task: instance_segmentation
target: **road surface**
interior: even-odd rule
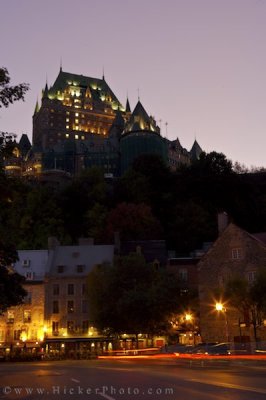
[[[9,400],[14,399],[19,400],[26,399],[33,400],[48,399],[81,400],[85,399],[94,400],[126,400],[130,399],[157,400],[266,400],[266,366],[259,363],[238,362],[232,363],[191,361],[179,362],[173,359],[151,360],[121,360],[93,360],[49,361],[29,363],[0,363],[0,399]]]

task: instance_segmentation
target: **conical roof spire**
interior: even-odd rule
[[[42,98],[47,98],[48,96],[48,85],[46,80],[46,84],[45,87],[43,91]]]
[[[34,112],[34,115],[38,113],[40,108],[39,106],[38,99],[37,99]]]
[[[199,158],[200,154],[202,153],[202,149],[198,143],[196,139],[195,140],[192,147],[190,151],[191,158],[194,160],[200,159]]]
[[[127,96],[126,107],[126,111],[127,113],[131,113],[130,103],[129,102],[128,98]]]

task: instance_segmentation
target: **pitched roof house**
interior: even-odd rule
[[[225,288],[227,282],[234,277],[241,277],[246,279],[249,284],[253,283],[259,270],[266,269],[266,243],[263,239],[266,235],[258,234],[251,234],[231,222],[223,231],[200,261],[198,265],[199,269],[199,288],[201,333],[203,341],[209,342],[216,341],[239,341],[244,338],[247,341],[253,341],[253,329],[246,319],[245,315],[234,309],[229,304],[225,304],[219,313],[216,308],[217,303],[224,300],[215,296],[217,290]],[[266,326],[262,324],[259,328],[259,335],[261,339],[266,339]]]

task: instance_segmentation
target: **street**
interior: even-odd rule
[[[262,363],[236,362],[232,363],[191,361],[187,360],[182,362],[173,359],[149,360],[129,360],[125,359],[117,360],[108,360],[60,361],[28,363],[0,363],[0,399],[10,400],[15,399],[19,400],[24,399],[64,399],[119,400],[135,399],[192,400],[261,400],[266,398],[266,383],[265,378],[266,366]]]

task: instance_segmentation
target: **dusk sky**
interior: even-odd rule
[[[1,33],[0,38],[1,60],[0,66],[8,68],[12,84],[26,82],[31,84],[24,103],[18,102],[6,109],[0,109],[0,130],[16,133],[19,137],[26,132],[32,141],[32,116],[37,98],[40,103],[41,91],[47,81],[51,86],[58,75],[61,61],[63,71],[101,78],[104,70],[105,79],[122,104],[126,103],[127,93],[132,111],[137,103],[139,90],[140,100],[149,115],[153,115],[161,127],[161,134],[171,139],[179,138],[182,146],[190,150],[196,137],[203,150],[222,152],[233,162],[237,161],[248,166],[266,167],[266,0],[70,0],[0,0],[0,11]]]

